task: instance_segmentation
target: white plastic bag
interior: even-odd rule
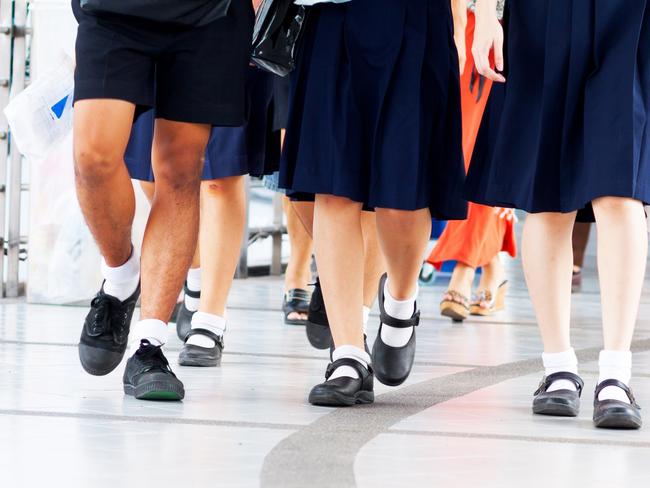
[[[12,99],[4,111],[10,127],[12,140],[17,146],[19,151],[28,158],[43,159],[60,144],[70,132],[72,127],[72,108],[74,84],[74,62],[69,56],[65,55],[58,64],[56,69],[40,77],[31,85]]]

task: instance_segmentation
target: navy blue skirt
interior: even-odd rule
[[[291,97],[284,154],[281,162],[280,185],[298,199],[307,194],[327,194],[345,197],[364,204],[365,208],[386,208],[406,210],[429,208],[434,216],[444,219],[458,219],[466,217],[466,202],[462,197],[464,170],[463,166],[458,58],[453,39],[453,26],[449,0],[354,0],[348,3],[317,5],[311,9],[299,50],[296,70],[292,75]]]
[[[240,127],[214,127],[206,150],[205,164],[202,176],[203,181],[233,176],[249,175],[258,176],[272,173],[278,170],[281,149],[279,132],[273,129],[274,111],[273,105],[275,76],[251,66],[248,72],[246,86],[246,123]],[[125,155],[125,160],[130,174],[133,179],[148,181],[155,181],[151,161],[151,154],[155,111],[151,110],[141,115],[133,125],[131,136]]]
[[[630,197],[645,202],[650,202],[650,0],[552,0],[548,1],[508,0],[505,22],[506,42],[506,84],[494,86],[478,137],[466,184],[466,196],[477,203],[523,209],[529,212],[569,212],[584,208],[594,199],[604,196]]]

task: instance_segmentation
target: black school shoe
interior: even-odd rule
[[[310,343],[314,348],[322,350],[333,347],[333,340],[330,328],[320,283],[317,277],[311,297],[308,313],[308,317],[306,325],[306,331],[307,337]]]
[[[216,334],[209,330],[200,328],[196,328],[191,330],[186,336],[184,345],[179,355],[179,365],[185,366],[202,367],[213,367],[220,366],[224,344],[223,337]],[[202,335],[207,337],[214,341],[215,346],[211,348],[203,347],[187,343],[187,340],[194,335]]]
[[[593,419],[595,426],[599,428],[622,429],[639,429],[642,425],[642,419],[640,411],[641,407],[636,402],[633,394],[630,388],[620,381],[613,379],[607,379],[597,385],[594,395],[594,406]],[[601,391],[608,386],[613,386],[622,389],[630,400],[630,404],[622,401],[610,399],[600,400],[598,398]]]
[[[122,360],[126,350],[132,317],[140,292],[140,284],[133,294],[123,302],[116,298],[104,293],[103,284],[101,289],[91,302],[91,308],[85,319],[78,347],[78,351],[81,364],[85,371],[92,375],[101,376],[108,374],[116,368]]]
[[[576,374],[569,372],[559,372],[544,377],[534,394],[533,407],[533,413],[541,415],[572,417],[578,416],[580,408],[580,399],[584,384],[582,379]],[[547,391],[551,384],[558,380],[568,380],[575,384],[577,391],[567,389],[563,389],[549,392]]]
[[[358,404],[369,404],[374,402],[374,390],[373,371],[371,367],[366,368],[359,362],[350,358],[342,358],[329,364],[325,375],[326,381],[314,387],[311,391],[309,397],[309,402],[313,405],[335,407],[350,406]],[[329,381],[329,379],[336,369],[341,366],[352,366],[357,372],[360,378],[340,377]]]
[[[192,318],[195,312],[188,310],[183,299],[177,314],[176,323],[176,327],[177,335],[181,341],[185,341],[186,338],[191,329],[191,324]],[[187,287],[187,283],[184,284],[184,295],[193,298],[200,299],[201,295],[200,291],[196,292],[191,290]]]
[[[384,343],[381,338],[381,332],[383,325],[399,328],[417,327],[420,320],[420,314],[416,303],[414,313],[410,319],[402,320],[391,317],[386,312],[384,306],[384,288],[387,278],[387,274],[383,274],[379,284],[378,299],[380,311],[380,325],[377,337],[373,345],[372,360],[376,378],[382,383],[389,386],[397,386],[403,383],[410,374],[414,361],[416,345],[415,328],[408,343],[401,347],[393,347]]]
[[[145,339],[142,339],[139,348],[134,355],[130,357],[127,363],[123,378],[124,393],[133,396],[137,399],[148,400],[177,401],[184,399],[184,385],[173,373],[161,349],[162,346],[155,346]]]

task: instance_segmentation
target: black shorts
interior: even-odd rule
[[[191,27],[160,23],[127,16],[108,14],[91,14],[80,9],[79,0],[72,0],[72,7],[79,24],[76,44],[75,101],[87,99],[120,99],[137,105],[136,115],[155,107],[156,117],[174,121],[225,126],[238,126],[243,124],[245,117],[245,88],[247,68],[249,64],[254,14],[250,0],[233,0],[227,16],[200,27]]]

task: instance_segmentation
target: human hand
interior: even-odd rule
[[[472,53],[474,57],[476,68],[479,74],[493,81],[502,83],[506,81],[505,77],[501,73],[504,69],[504,58],[503,53],[504,35],[502,26],[497,17],[496,4],[496,0],[478,0],[476,10],[476,23]],[[492,67],[490,61],[490,52],[493,52],[494,56],[496,72]]]

